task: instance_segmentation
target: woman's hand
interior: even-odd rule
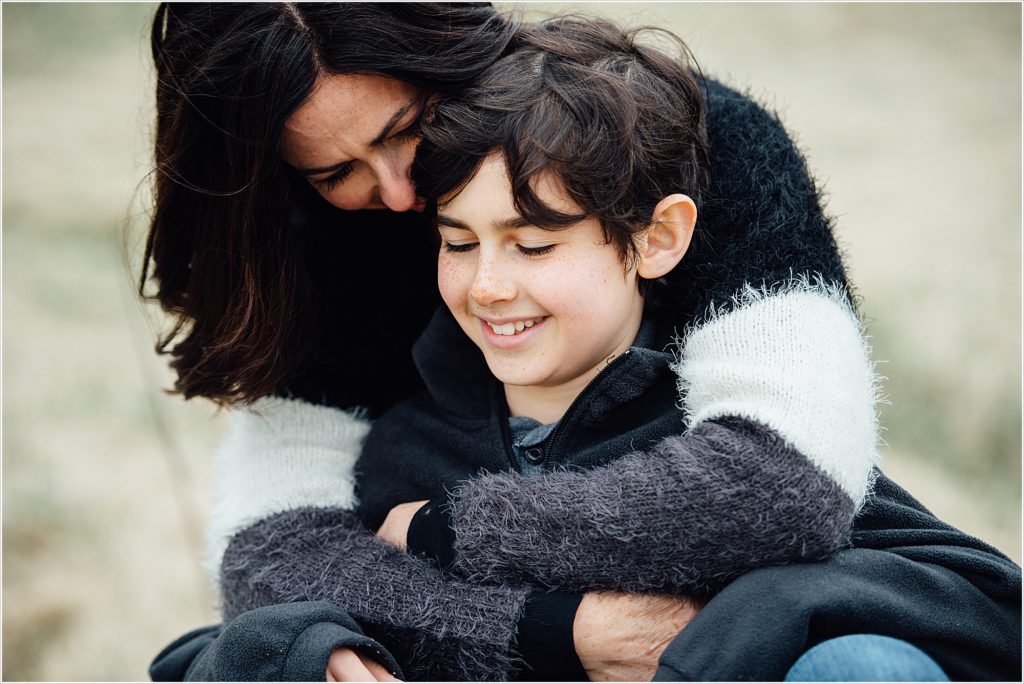
[[[699,609],[691,600],[664,595],[630,594],[619,592],[590,592],[584,595],[576,614],[573,628],[576,651],[591,681],[650,681],[655,673],[660,656],[667,646],[698,613]]]
[[[396,678],[377,662],[349,648],[337,648],[331,654],[326,671],[326,682],[386,682],[401,681]]]
[[[420,508],[428,502],[426,500],[398,504],[390,510],[384,522],[376,533],[377,537],[394,545],[404,551],[407,547],[407,541],[408,531],[413,517]]]

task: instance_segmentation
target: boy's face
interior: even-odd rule
[[[628,350],[639,329],[644,302],[637,288],[635,270],[627,271],[614,244],[606,243],[598,220],[590,218],[563,230],[551,231],[525,224],[515,209],[503,157],[491,155],[464,189],[439,207],[438,227],[442,239],[438,273],[440,293],[467,336],[481,349],[492,373],[506,385],[553,388],[578,393],[604,366],[609,356]],[[537,188],[539,199],[560,211],[575,212],[579,209],[566,199],[556,183],[542,181]]]

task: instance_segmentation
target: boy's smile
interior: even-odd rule
[[[503,383],[512,415],[527,415],[543,422],[555,422],[581,390],[600,370],[609,356],[626,351],[638,334],[644,303],[637,287],[635,269],[627,271],[615,246],[606,241],[599,221],[590,218],[560,230],[547,230],[524,223],[514,205],[503,156],[490,156],[460,193],[440,204],[438,225],[442,240],[438,273],[440,293],[465,333],[481,349],[492,373]],[[575,211],[572,203],[566,200],[557,184],[545,178],[536,187],[541,200],[560,211]]]
[[[540,327],[547,320],[547,316],[533,318],[508,320],[488,318],[481,318],[483,335],[492,346],[503,349],[511,349],[525,343],[540,331]]]

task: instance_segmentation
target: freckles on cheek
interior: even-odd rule
[[[456,263],[442,255],[438,261],[438,287],[442,298],[450,308],[465,300],[464,289],[462,285],[463,271]]]

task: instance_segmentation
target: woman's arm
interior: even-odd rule
[[[290,399],[266,398],[231,414],[228,434],[217,450],[214,473],[214,506],[209,529],[209,566],[220,589],[222,614],[226,623],[242,613],[274,604],[324,600],[352,615],[390,647],[410,677],[439,680],[505,678],[517,669],[516,627],[525,612],[529,587],[482,587],[444,577],[431,563],[406,555],[372,536],[350,510],[355,506],[353,468],[370,423],[358,414]]]
[[[340,509],[303,508],[283,512],[252,525],[234,536],[225,553],[221,570],[222,613],[226,622],[245,612],[264,606],[319,600],[340,608],[360,623],[370,636],[377,638],[396,657],[408,678],[436,680],[468,679],[473,680],[506,679],[517,670],[515,627],[531,590],[525,586],[480,586],[447,577],[428,563],[408,555],[368,534],[354,514]]]
[[[649,452],[628,455],[598,470],[554,472],[537,478],[499,472],[464,482],[445,505],[430,506],[431,515],[414,521],[408,545],[413,552],[437,548],[436,539],[454,534],[454,570],[475,581],[534,581],[546,586],[712,594],[738,575],[756,567],[823,558],[846,544],[854,514],[866,496],[876,456],[875,375],[858,320],[842,291],[801,280],[769,293],[747,291],[728,312],[715,313],[680,340],[679,383],[689,422],[682,434],[665,439]]]
[[[289,510],[307,507],[335,507],[348,511],[355,507],[354,468],[364,440],[370,429],[370,422],[357,411],[349,411],[278,397],[268,397],[230,413],[228,431],[215,452],[211,493],[212,504],[207,529],[206,567],[214,583],[219,581],[221,560],[231,538],[238,532],[270,516]]]

